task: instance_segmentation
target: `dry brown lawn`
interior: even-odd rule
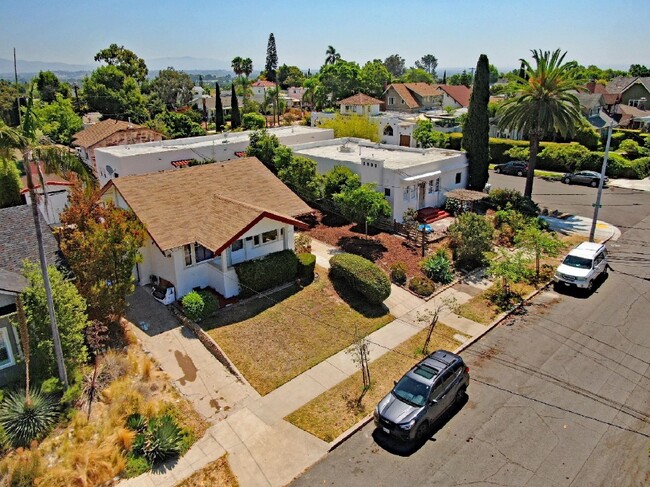
[[[380,357],[370,364],[371,386],[359,405],[358,400],[362,390],[362,379],[360,371],[356,373],[314,399],[285,418],[289,422],[327,442],[332,441],[370,413],[381,398],[389,392],[393,386],[394,381],[398,379],[416,363],[423,358],[422,349],[427,330],[423,330],[391,351]],[[452,337],[460,332],[439,322],[434,331],[429,347],[430,351],[441,349],[454,350],[461,344]]]
[[[230,316],[229,308],[224,308],[217,318],[203,323],[209,334],[221,347],[255,389],[262,395],[266,394],[334,354],[349,346],[354,341],[355,327],[359,335],[365,336],[382,327],[394,319],[385,306],[371,306],[357,296],[346,294],[346,302],[339,295],[328,278],[326,269],[317,267],[318,279],[303,289],[290,289],[269,298],[262,298],[234,307]]]
[[[495,304],[491,302],[488,297],[497,285],[497,283],[458,307],[456,311],[458,315],[481,324],[487,325],[491,323],[501,312]],[[513,292],[517,293],[521,296],[528,296],[536,287],[526,283],[517,283],[510,286]]]
[[[175,487],[240,487],[237,479],[232,472],[229,465],[226,454],[195,473],[185,480],[175,485]]]

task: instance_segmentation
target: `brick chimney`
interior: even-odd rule
[[[592,79],[585,85],[589,92],[593,94],[595,90],[596,82],[596,81]]]

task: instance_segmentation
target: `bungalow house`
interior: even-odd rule
[[[20,378],[23,373],[22,365],[17,363],[22,354],[20,347],[18,334],[11,322],[15,320],[16,304],[16,298],[28,284],[26,279],[22,275],[23,263],[25,259],[35,262],[39,262],[39,255],[31,206],[25,205],[0,209],[0,387]],[[41,215],[41,227],[46,259],[49,265],[56,265],[61,261],[56,240]]]
[[[134,271],[137,280],[142,286],[152,281],[171,283],[175,288],[176,297],[180,298],[195,288],[210,286],[227,298],[239,294],[239,282],[234,266],[239,263],[265,256],[271,253],[294,248],[294,227],[304,228],[304,224],[295,218],[313,210],[290,190],[256,158],[246,157],[222,163],[215,163],[150,174],[129,176],[112,179],[102,190],[104,199],[112,200],[117,206],[132,210],[148,231],[144,247],[139,250],[143,258]]]
[[[103,187],[109,180],[130,175],[161,171],[188,166],[194,161],[224,161],[244,156],[249,143],[250,131],[244,131],[178,139],[119,146],[97,149],[96,156],[99,183]],[[288,126],[268,129],[268,133],[276,135],[281,143],[289,146],[293,144],[333,138],[333,130],[298,126]]]
[[[434,85],[420,82],[418,83],[394,83],[388,86],[383,94],[386,110],[393,110],[407,112],[415,112],[444,107],[443,102],[443,93]]]
[[[429,207],[441,207],[444,203],[447,190],[466,188],[468,173],[468,161],[465,153],[458,151],[437,148],[421,149],[379,144],[356,138],[340,138],[332,140],[292,146],[294,153],[314,160],[317,164],[318,173],[324,174],[337,166],[344,166],[360,176],[362,183],[375,183],[378,191],[385,195],[391,206],[393,219],[401,222],[403,215],[407,208],[418,210]]]
[[[623,104],[619,104],[614,107],[612,114],[612,117],[617,120],[618,125],[620,128],[635,129],[641,129],[645,124],[644,119],[649,121],[650,111],[633,106]]]
[[[439,84],[435,85],[442,93],[442,108],[450,107],[455,109],[464,108],[469,108],[471,93],[471,89],[463,85],[449,85]]]
[[[618,95],[617,103],[634,107],[643,110],[647,110],[650,108],[649,104],[650,96],[650,77],[618,77],[609,81],[606,89],[608,93]]]
[[[72,145],[77,147],[78,152],[83,161],[97,173],[97,167],[95,159],[95,149],[119,145],[132,144],[162,140],[163,136],[159,133],[149,128],[124,121],[108,119],[94,124],[75,134],[73,137]]]
[[[268,91],[275,88],[276,84],[273,82],[265,80],[259,80],[251,83],[251,88],[253,95],[253,99],[259,102],[263,101],[265,96]]]
[[[377,115],[380,113],[380,107],[383,103],[383,101],[369,96],[362,93],[359,93],[336,102],[340,107],[340,113],[343,115],[364,115],[368,116]]]
[[[42,187],[36,166],[32,165],[31,168],[33,181],[35,186],[35,190],[38,196],[37,200],[39,209],[47,224],[50,225],[56,225],[60,223],[59,216],[66,206],[70,187],[73,186],[71,182],[55,174],[43,174],[43,178],[45,183],[45,188]],[[27,205],[31,205],[31,200],[27,186],[27,179],[24,175],[21,179],[22,188],[20,193],[25,199]],[[44,194],[48,195],[46,203]]]

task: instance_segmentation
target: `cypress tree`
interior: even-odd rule
[[[276,83],[276,97],[275,110],[277,114],[277,119],[279,124],[280,113],[278,113],[279,107],[279,91],[277,83],[277,78],[276,71],[278,63],[278,59],[274,34],[271,33],[268,40],[265,68],[267,80]]]
[[[231,118],[231,129],[233,130],[240,127],[241,123],[241,119],[235,87],[235,83],[233,81],[232,85]]]
[[[469,179],[468,188],[477,191],[483,191],[488,179],[489,145],[489,116],[488,112],[489,90],[489,62],[486,55],[481,54],[478,60],[470,102],[467,119],[463,128],[463,135],[462,146],[466,150],[469,163]]]
[[[446,69],[443,74],[442,84],[445,85],[446,85],[447,81]]]
[[[221,100],[220,92],[220,88],[218,82],[216,82],[215,105],[215,119],[216,131],[222,131],[224,126],[224,119],[223,106]]]

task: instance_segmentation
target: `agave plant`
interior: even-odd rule
[[[183,436],[182,430],[177,425],[171,416],[165,415],[158,418],[151,419],[146,429],[137,435],[133,443],[133,453],[144,457],[152,464],[160,463],[177,455],[181,452]]]
[[[134,413],[129,415],[126,421],[126,426],[130,429],[139,433],[143,433],[147,427],[147,421],[145,417],[139,413]]]
[[[59,402],[53,397],[38,391],[31,391],[29,399],[23,390],[7,395],[0,406],[0,422],[11,445],[15,447],[28,446],[31,442],[44,436],[57,422],[60,411]]]

